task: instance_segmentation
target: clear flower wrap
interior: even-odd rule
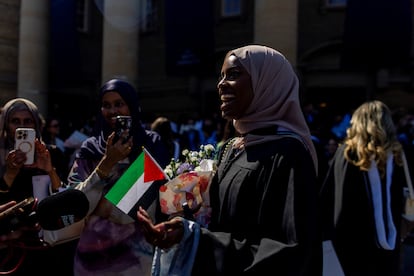
[[[184,150],[183,155],[186,161],[182,163],[176,160],[172,160],[165,170],[166,174],[172,179],[162,186],[159,191],[161,210],[163,213],[171,215],[182,214],[187,217],[194,220],[203,226],[207,226],[210,221],[211,211],[209,195],[209,190],[211,182],[216,170],[215,149],[212,145],[202,145],[199,152]]]

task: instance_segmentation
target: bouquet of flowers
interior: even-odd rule
[[[184,150],[182,154],[184,158],[183,161],[171,159],[170,164],[163,170],[170,179],[167,183],[160,187],[159,194],[160,198],[161,210],[163,213],[173,215],[183,213],[185,217],[193,219],[203,226],[207,226],[210,221],[211,208],[208,194],[211,180],[216,170],[216,162],[215,158],[216,150],[212,144],[201,145],[199,151],[194,151]]]

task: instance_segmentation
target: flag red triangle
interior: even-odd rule
[[[145,151],[144,160],[144,182],[147,182],[159,180],[166,179],[165,175],[163,171],[156,161],[148,154]]]

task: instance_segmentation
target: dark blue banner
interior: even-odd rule
[[[213,1],[209,0],[166,0],[166,18],[165,22],[166,44],[166,66],[167,74],[172,75],[180,75],[199,74],[206,73],[214,69],[214,38]]]
[[[347,7],[344,31],[344,44],[342,60],[342,64],[345,69],[375,69],[384,67],[401,66],[408,65],[411,47],[412,17],[411,0],[348,0]]]
[[[50,60],[51,76],[54,81],[68,81],[76,78],[77,74],[80,70],[80,53],[76,20],[76,0],[52,0],[50,5],[51,9],[50,12],[51,16],[50,25],[51,34],[50,41]]]

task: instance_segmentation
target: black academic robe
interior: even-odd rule
[[[321,192],[325,239],[331,239],[346,276],[359,275],[388,275],[392,276],[399,275],[400,229],[401,222],[403,186],[405,185],[405,177],[403,168],[394,164],[393,168],[391,190],[390,194],[392,215],[397,234],[395,250],[387,250],[382,248],[377,244],[375,223],[369,183],[368,173],[362,171],[357,167],[346,161],[343,155],[344,146],[341,146],[336,153]],[[337,217],[337,224],[334,223],[335,212]]]
[[[211,225],[206,229],[202,229],[199,246],[193,271],[194,275],[321,275],[322,256],[320,230],[318,221],[317,185],[314,167],[310,154],[299,140],[288,137],[262,144],[248,147],[237,156],[231,156],[233,152],[228,152],[221,163],[211,185],[210,195],[213,212]]]

